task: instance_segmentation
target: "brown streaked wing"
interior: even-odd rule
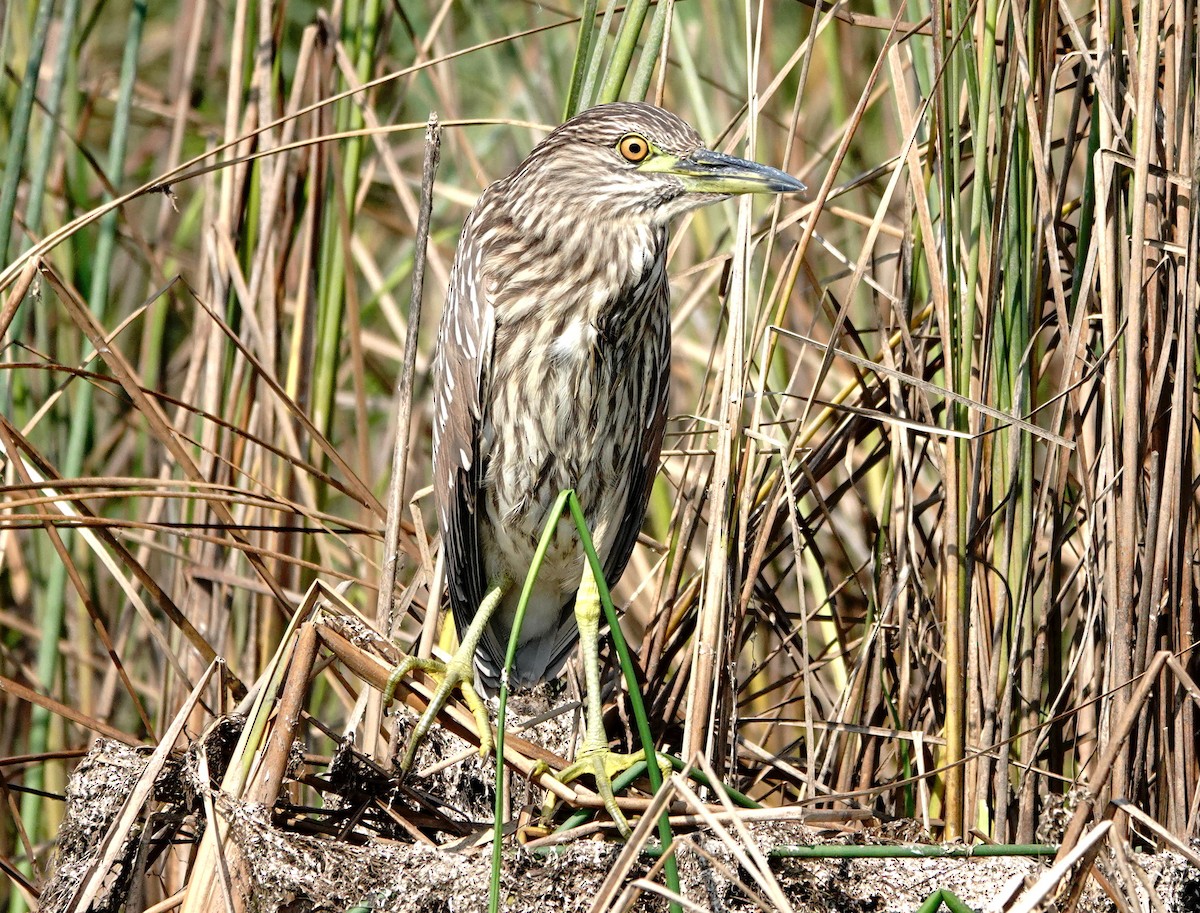
[[[670,332],[669,323],[663,328],[662,351],[656,361],[659,366],[652,393],[647,396],[647,411],[643,418],[640,451],[644,458],[632,467],[629,492],[620,524],[605,564],[606,582],[613,587],[623,574],[644,522],[653,484],[658,472],[666,420],[670,370]],[[670,294],[665,282],[659,293],[666,298]]]
[[[467,218],[458,245],[439,331],[434,376],[434,484],[445,558],[447,588],[459,636],[464,632],[486,592],[485,570],[479,542],[478,501],[483,470],[480,445],[496,315],[486,293],[482,273],[482,249],[476,228],[483,205],[481,201]]]

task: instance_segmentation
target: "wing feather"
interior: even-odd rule
[[[486,292],[482,264],[483,251],[475,228],[482,204],[466,220],[456,253],[439,331],[434,367],[435,404],[433,446],[435,495],[446,560],[446,580],[455,622],[461,637],[486,592],[485,570],[479,538],[478,510],[483,471],[480,444],[495,325],[495,312]]]
[[[615,584],[622,576],[644,522],[652,489],[659,467],[661,448],[666,422],[670,363],[668,330],[665,338],[666,354],[658,359],[660,370],[654,380],[654,388],[647,400],[647,411],[643,418],[639,451],[643,458],[632,467],[628,495],[621,520],[605,563],[605,577],[610,586]]]

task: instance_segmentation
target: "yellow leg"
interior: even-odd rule
[[[486,706],[473,686],[475,652],[484,631],[507,589],[507,583],[501,583],[492,587],[480,604],[469,627],[461,636],[460,646],[448,662],[406,656],[390,676],[384,692],[385,703],[391,700],[398,682],[412,671],[418,669],[440,679],[439,684],[409,740],[400,766],[403,774],[411,769],[417,748],[446,704],[453,690],[458,687],[474,718],[479,738],[481,756],[486,756],[492,749],[493,742]]]
[[[585,565],[574,609],[579,632],[585,679],[585,735],[575,762],[556,775],[556,779],[565,784],[585,774],[592,774],[606,809],[624,836],[629,838],[631,830],[615,799],[612,786],[612,778],[645,758],[644,751],[623,755],[610,749],[604,726],[599,670],[599,623],[602,609],[596,582],[589,566]],[[657,760],[661,769],[670,770],[670,760],[660,756]],[[551,795],[547,800],[552,805],[553,799]]]

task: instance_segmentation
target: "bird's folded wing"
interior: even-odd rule
[[[479,450],[488,371],[491,362],[495,317],[482,277],[482,248],[472,227],[474,218],[467,218],[458,247],[443,313],[435,362],[435,395],[433,425],[434,477],[446,565],[447,587],[459,635],[466,629],[485,594],[487,583],[479,539],[478,511],[484,461]]]

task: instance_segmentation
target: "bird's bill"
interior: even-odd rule
[[[675,157],[667,155],[653,156],[641,166],[641,170],[668,173],[680,178],[688,192],[722,194],[726,195],[752,193],[790,193],[806,191],[806,185],[785,172],[768,166],[705,149],[701,149],[682,157]]]

